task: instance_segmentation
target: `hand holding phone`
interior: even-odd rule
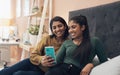
[[[46,55],[51,57],[55,60],[54,64],[56,64],[56,58],[55,51],[53,46],[48,46],[46,47],[45,48],[45,53]]]

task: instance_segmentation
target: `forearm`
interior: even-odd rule
[[[93,63],[89,63],[85,66],[90,66],[88,67],[92,69],[94,66],[94,64]]]
[[[85,75],[83,74],[89,75],[89,74],[94,66],[92,63],[89,63],[81,70],[80,75]]]
[[[41,62],[42,58],[43,57],[37,54],[31,54],[30,56],[30,60],[32,64],[37,65],[39,65]]]

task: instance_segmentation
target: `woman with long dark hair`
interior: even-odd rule
[[[51,58],[51,57],[45,55],[44,50],[45,47],[48,46],[54,46],[55,50],[55,52],[57,52],[63,42],[67,39],[68,39],[68,27],[66,22],[62,17],[58,16],[57,16],[53,18],[52,18],[50,22],[50,26],[52,33],[53,34],[46,36],[48,37],[44,37],[32,51],[31,55],[30,53],[30,58],[26,59],[21,61],[16,64],[9,67],[1,70],[0,73],[0,75],[44,75],[44,73],[46,70],[46,68],[51,66],[54,64],[51,64],[55,61],[52,59]]]
[[[49,69],[46,73],[45,75],[89,75],[89,74],[91,70],[94,66],[94,63],[93,65],[92,61],[96,54],[98,56],[101,63],[105,62],[106,60],[107,62],[107,57],[104,51],[104,49],[101,42],[100,41],[97,37],[94,37],[90,38],[88,25],[86,17],[82,15],[73,17],[69,20],[68,26],[69,30],[69,33],[72,39],[70,40],[66,40],[62,45],[56,56],[57,64]]]

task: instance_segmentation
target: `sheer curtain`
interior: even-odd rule
[[[9,35],[9,26],[11,23],[12,16],[11,11],[11,1],[13,0],[0,0],[0,38],[3,37],[8,37]],[[5,28],[5,29],[4,30],[4,28]],[[4,32],[4,33],[3,34],[3,32]]]
[[[12,18],[11,11],[11,0],[0,0],[0,19],[5,18],[3,19],[8,19]]]

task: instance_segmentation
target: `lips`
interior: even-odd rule
[[[56,34],[58,37],[62,37],[62,36],[64,32],[62,31],[58,31],[60,32],[56,32]]]
[[[71,36],[75,36],[75,33],[70,33]]]
[[[74,38],[76,34],[74,33],[70,33],[71,37]]]
[[[62,32],[58,32],[55,34],[60,35],[62,34]]]

